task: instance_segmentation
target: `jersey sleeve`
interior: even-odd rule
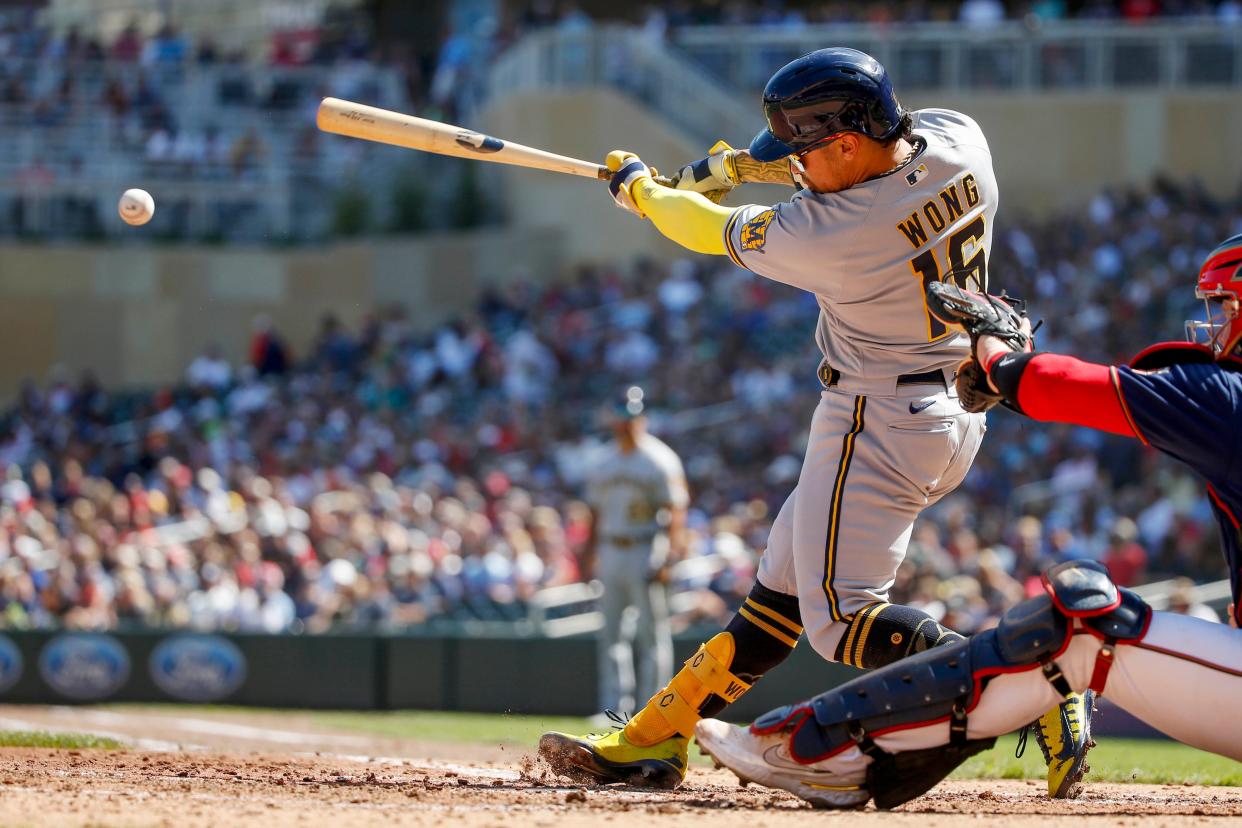
[[[1188,464],[1209,480],[1219,479],[1223,471],[1232,468],[1235,461],[1234,425],[1242,414],[1231,378],[1225,371],[1210,365],[1176,365],[1151,371],[1135,369],[1124,366],[1115,369],[1120,396],[1140,438],[1146,443]]]
[[[670,450],[666,456],[665,467],[665,478],[668,491],[668,503],[675,508],[684,508],[688,506],[689,500],[688,488],[682,463],[675,453]]]
[[[663,443],[653,444],[649,454],[654,467],[648,491],[653,506],[658,509],[668,507],[680,508],[688,505],[688,491],[681,462],[674,451]]]
[[[726,252],[734,263],[766,278],[816,293],[823,293],[826,287],[825,275],[831,270],[824,260],[831,254],[832,234],[814,219],[808,206],[803,199],[796,197],[791,201],[768,207],[748,205],[737,208],[727,222],[724,232]]]

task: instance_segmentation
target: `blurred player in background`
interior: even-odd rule
[[[774,521],[753,589],[736,615],[620,732],[603,734],[544,734],[539,750],[555,768],[585,771],[596,778],[662,786],[680,784],[695,723],[724,709],[790,654],[802,632],[822,657],[861,668],[877,667],[963,638],[921,610],[887,602],[919,513],[958,487],[969,470],[986,429],[983,413],[964,409],[954,387],[955,368],[970,354],[970,338],[932,317],[925,302],[925,286],[953,274],[957,281],[985,291],[989,250],[999,196],[987,139],[968,116],[946,109],[903,110],[883,66],[869,55],[845,47],[812,52],[780,69],[766,84],[762,102],[768,125],[742,154],[718,143],[706,159],[681,169],[672,188],[658,184],[647,166],[632,152],[610,153],[611,191],[619,206],[650,220],[662,234],[692,251],[724,256],[759,275],[811,292],[821,307],[816,335],[823,357],[818,373],[823,389],[814,414],[799,480]],[[1049,765],[1049,793],[1065,797],[1082,771],[1088,740],[1089,703],[1077,695],[1048,711],[1034,730]],[[728,209],[705,197],[735,185],[744,166],[753,180],[791,180],[801,189],[786,203]]]
[[[880,808],[893,807],[924,793],[965,760],[1066,694],[1092,689],[1151,726],[1187,744],[1242,761],[1242,724],[1228,713],[1242,696],[1242,633],[1219,623],[1151,609],[1138,594],[1117,587],[1101,563],[1069,560],[1044,573],[1045,593],[1007,610],[998,626],[957,644],[871,673],[808,701],[775,710],[745,729],[706,719],[695,730],[701,747],[745,779],[787,790],[822,807],[860,807],[873,797]],[[1014,324],[980,330],[973,323],[991,312],[983,296],[947,289],[963,312],[960,323],[977,338],[976,359],[994,391],[1015,410],[1037,420],[1081,425],[1136,439],[1190,466],[1203,477],[1218,524],[1232,592],[1230,626],[1242,620],[1242,405],[1242,238],[1237,234],[1211,252],[1200,269],[1196,293],[1207,305],[1207,321],[1187,323],[1191,342],[1164,342],[1147,348],[1126,365],[1096,365],[1066,355],[1031,351],[1029,320],[1022,320],[1020,336],[1011,339]]]
[[[684,555],[684,536],[688,491],[681,460],[667,444],[647,432],[643,389],[631,386],[610,419],[615,439],[587,476],[587,501],[592,511],[592,532],[584,562],[587,571],[603,583],[602,611],[605,620],[599,636],[599,710],[608,711],[633,710],[636,699],[647,699],[672,676],[673,655],[668,605],[668,575],[671,564]]]

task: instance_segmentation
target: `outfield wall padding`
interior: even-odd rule
[[[240,634],[207,635],[156,632],[68,633],[6,631],[0,634],[0,703],[186,702],[329,709],[414,709],[541,714],[589,714],[597,712],[597,655],[592,637],[550,638],[496,635],[348,635],[280,636]],[[855,670],[824,662],[805,644],[734,708],[739,715],[753,716],[779,704],[811,695],[848,678]],[[697,636],[676,641],[677,663],[690,657],[700,640]]]

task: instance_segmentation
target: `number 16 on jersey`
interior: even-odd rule
[[[935,341],[949,334],[949,328],[928,310],[925,303],[926,288],[930,283],[950,279],[964,289],[987,292],[986,254],[983,244],[985,236],[985,217],[980,214],[948,238],[946,246],[948,265],[947,271],[942,271],[933,246],[911,260],[910,265],[915,275],[921,278],[920,290],[924,300],[928,329],[928,341]]]

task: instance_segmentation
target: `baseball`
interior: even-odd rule
[[[142,189],[134,188],[124,191],[118,203],[118,212],[122,220],[133,226],[140,226],[146,224],[153,217],[155,209],[154,200],[148,192]]]

